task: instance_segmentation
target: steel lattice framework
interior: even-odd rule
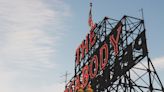
[[[77,75],[81,75],[82,73],[81,69],[86,65],[91,63],[87,60],[95,54],[99,54],[98,53],[97,49],[101,47],[105,41],[107,44],[110,42],[109,39],[107,39],[109,35],[113,33],[119,25],[122,25],[122,31],[120,35],[120,39],[118,43],[118,47],[119,51],[117,57],[115,54],[112,46],[109,45],[109,57],[108,62],[105,68],[105,70],[98,71],[96,78],[92,79],[89,79],[89,83],[90,83],[94,91],[95,92],[164,92],[164,88],[156,71],[148,55],[145,32],[146,31],[143,19],[133,17],[129,16],[124,16],[120,21],[111,18],[105,17],[101,22],[97,24],[97,26],[94,30],[95,36],[97,37],[97,41],[96,42],[85,56],[81,61],[82,62],[78,65],[75,64],[75,75],[70,81],[74,80],[75,79]],[[67,88],[70,82],[66,85],[66,89]],[[135,45],[136,43],[140,45]]]

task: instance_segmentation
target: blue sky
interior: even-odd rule
[[[64,81],[65,77],[60,77],[67,71],[72,74],[68,77],[70,78],[73,76],[75,55],[75,50],[85,37],[89,30],[88,22],[89,4],[89,0],[13,0],[15,1],[7,0],[0,0],[0,38],[0,74],[1,72],[0,81],[0,91],[3,92],[63,92],[64,86]],[[102,20],[104,16],[106,16],[117,19],[121,19],[124,14],[136,17],[141,17],[141,12],[140,14],[139,9],[143,8],[144,10],[145,23],[147,31],[146,33],[148,42],[147,42],[151,58],[153,62],[162,81],[164,81],[164,51],[164,41],[163,43],[164,35],[164,23],[163,25],[164,17],[164,12],[162,11],[164,8],[164,1],[162,0],[153,1],[147,0],[102,0],[104,1],[97,0],[93,0],[93,18],[96,23]]]

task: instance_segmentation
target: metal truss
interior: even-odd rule
[[[103,91],[98,91],[101,92],[164,92],[164,89],[159,77],[149,57],[147,56],[146,56],[144,61],[142,63],[142,61],[138,63],[138,64],[133,67],[123,75],[118,78],[113,84]]]
[[[96,43],[95,43],[81,61],[82,62],[78,65],[75,64],[75,74],[68,84],[66,86],[67,89],[68,85],[74,80],[75,80],[76,76],[82,74],[82,69],[84,66],[89,64],[89,60],[92,56],[98,52],[97,49],[101,47],[105,41],[108,45],[110,42],[108,38],[113,33],[111,32],[116,31],[116,27],[120,24],[122,24],[122,31],[120,35],[120,39],[118,43],[119,52],[117,56],[116,57],[112,46],[109,46],[109,53],[110,59],[109,57],[108,63],[103,71],[98,71],[96,78],[92,79],[93,80],[89,79],[89,83],[90,83],[94,91],[95,92],[164,92],[164,88],[156,71],[148,55],[148,53],[145,34],[146,31],[143,18],[141,19],[125,15],[120,21],[111,18],[105,17],[102,21],[98,23],[96,28],[94,30],[95,36],[96,34],[97,39]],[[134,44],[139,44],[137,45]]]
[[[129,57],[124,57],[127,59],[123,59],[122,60],[124,51],[130,44],[134,44],[135,40],[137,37],[139,35],[144,31],[146,30],[144,24],[144,20],[142,19],[137,18],[128,16],[124,16],[118,23],[121,22],[123,25],[122,29],[122,33],[120,37],[119,48],[119,54],[116,58],[114,55],[114,52],[111,52],[111,57],[108,64],[107,69],[106,71],[100,71],[99,74],[100,78],[94,79],[98,81],[94,90],[94,92],[164,92],[164,88],[156,71],[148,55],[148,53],[147,48],[143,48],[147,50],[146,51],[144,54],[142,50],[140,51],[136,50],[133,48],[132,54],[132,58],[133,59],[129,60]],[[106,33],[107,35],[115,28],[111,26],[113,24],[108,22],[111,21],[107,19],[102,22],[105,24],[101,24],[102,28],[99,31],[100,39],[104,39],[106,37]],[[92,85],[95,86],[95,84],[91,82]],[[103,31],[105,32],[100,32]],[[146,42],[146,37],[145,40]],[[120,63],[115,63],[118,62]]]

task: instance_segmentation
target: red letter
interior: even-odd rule
[[[83,68],[82,73],[83,80],[82,78],[83,89],[84,88],[87,86],[89,78],[88,71],[88,65],[87,65]]]
[[[85,54],[88,53],[89,49],[88,46],[89,48],[88,41],[89,33],[86,37],[86,40],[83,40],[82,45],[81,43],[82,54],[82,58],[84,58]]]
[[[103,70],[108,62],[108,46],[105,42],[104,44],[100,49],[100,61],[101,69]]]
[[[80,48],[79,46],[76,50],[76,55],[75,60],[77,66],[80,62]]]
[[[80,78],[78,74],[75,80],[75,92],[78,90],[81,84],[80,83]]]
[[[110,37],[111,44],[112,44],[114,48],[115,56],[118,54],[118,43],[121,31],[122,31],[122,25],[123,24],[119,25],[118,29],[117,27],[117,33],[116,38],[115,40],[114,35],[113,33]]]
[[[94,55],[92,59],[91,60],[89,70],[90,68],[90,78],[92,79],[97,75],[98,67],[98,59],[97,55]],[[93,70],[93,63],[94,65],[95,63],[94,67],[95,66]]]
[[[69,89],[67,87],[64,92],[69,92]]]
[[[73,80],[70,84],[69,88],[69,92],[73,92],[73,86],[74,82]]]
[[[90,40],[90,47],[89,45],[90,48],[95,44],[96,40],[96,36],[94,32],[95,27],[96,29],[96,23],[90,31],[90,38],[89,36]]]

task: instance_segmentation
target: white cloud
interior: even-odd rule
[[[42,30],[49,22],[50,19],[53,19],[54,16],[57,16],[54,11],[51,10],[46,8],[43,3],[42,3],[38,0],[14,0],[16,1],[12,2],[9,0],[1,0],[0,3],[0,9],[1,7],[0,13],[1,27],[1,39],[0,54],[1,62],[10,62],[18,64],[26,64],[26,66],[37,65],[36,63],[40,64],[44,64],[44,66],[48,65],[48,63],[46,64],[43,62],[48,62],[51,55],[54,51],[51,46],[53,46],[55,39],[49,36],[46,32],[47,31]]]
[[[64,83],[55,83],[51,84],[47,83],[40,85],[38,82],[37,86],[34,86],[36,85],[31,83],[34,83],[30,81],[31,84],[29,84],[28,85],[28,81],[27,84],[25,84],[23,83],[25,80],[20,83],[16,83],[18,80],[18,82],[21,81],[21,78],[19,78],[24,76],[20,75],[24,73],[19,74],[21,73],[20,72],[16,72],[4,71],[0,71],[1,74],[0,79],[1,83],[0,81],[0,91],[3,92],[64,92]],[[29,78],[28,80],[33,77],[27,75],[26,77],[30,77]],[[34,79],[32,79],[30,80],[37,81],[35,77]],[[28,78],[24,78],[22,79],[26,79]],[[37,77],[39,78],[42,76]],[[41,81],[43,80],[38,80]],[[32,85],[33,86],[29,86],[31,85]]]
[[[48,86],[44,84],[40,87],[39,87],[41,84],[37,83],[39,88],[32,88],[32,85],[30,85],[30,83],[25,84],[29,79],[31,83],[32,84],[35,82],[35,78],[38,82],[39,78],[46,79],[44,74],[46,70],[47,71],[55,68],[55,63],[52,59],[55,55],[56,50],[55,48],[56,44],[59,40],[60,35],[63,31],[66,26],[65,24],[64,26],[64,19],[68,18],[69,17],[71,13],[70,12],[69,6],[63,2],[59,0],[55,0],[50,4],[49,5],[46,1],[40,0],[0,0],[0,75],[0,92],[26,92],[22,90],[24,90],[32,92],[47,92],[47,89],[49,89],[49,92],[55,92],[54,88],[55,86],[59,87],[62,85],[56,83],[52,84]],[[22,80],[24,83],[20,84]],[[51,7],[52,5],[56,7]]]
[[[157,70],[164,70],[164,57],[158,57],[160,58],[156,58],[152,60],[153,64]]]

